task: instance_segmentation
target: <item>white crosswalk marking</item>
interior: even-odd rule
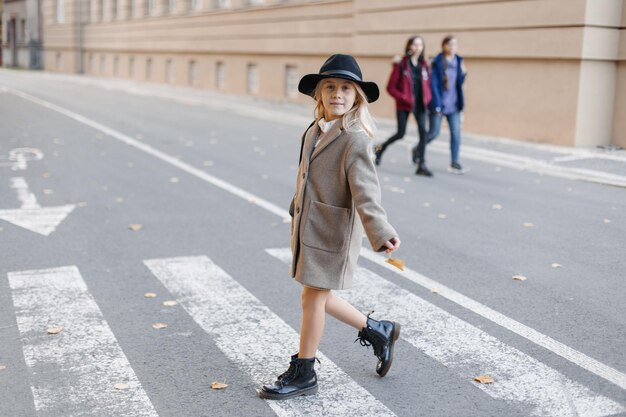
[[[22,340],[25,360],[32,373],[32,390],[37,416],[85,416],[158,417],[153,407],[96,303],[89,292],[76,266],[68,266],[54,269],[12,272],[8,276],[14,302],[17,322]],[[55,335],[46,334],[49,327],[62,327],[64,331]],[[116,390],[113,386],[118,383],[125,383],[130,387],[126,390]]]
[[[356,272],[355,281],[358,287],[340,294],[355,305],[365,310],[378,307],[384,308],[385,314],[402,324],[402,338],[429,356],[458,373],[460,377],[470,382],[478,374],[490,374],[497,382],[488,386],[474,383],[492,397],[532,407],[532,416],[568,417],[572,416],[589,417],[600,417],[626,411],[621,405],[610,399],[596,394],[580,384],[569,379],[557,371],[450,314],[436,306],[405,290],[366,269],[359,267]],[[291,262],[291,249],[267,249],[268,253],[286,263]]]
[[[293,329],[207,257],[202,256],[151,260],[143,261],[201,327],[214,338],[221,351],[259,384],[270,381],[272,377],[285,370],[290,356],[296,352],[298,347],[298,335]],[[267,401],[278,416],[336,416],[340,417],[359,416],[395,416],[392,412],[354,381],[324,355],[320,353],[321,367],[317,367],[321,382],[319,393],[315,396],[298,398],[283,402]]]

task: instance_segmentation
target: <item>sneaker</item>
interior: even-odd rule
[[[376,145],[374,149],[375,160],[374,161],[376,166],[380,166],[383,150],[381,145]]]
[[[424,165],[419,165],[415,173],[416,175],[428,177],[432,177],[433,175],[431,171]]]
[[[456,162],[452,162],[449,168],[449,171],[455,174],[463,175],[465,172],[460,164]]]

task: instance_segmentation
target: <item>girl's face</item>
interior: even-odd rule
[[[449,41],[449,42],[443,45],[443,51],[445,55],[455,55],[457,51],[458,47],[457,39],[453,38]]]
[[[409,52],[411,56],[418,56],[421,54],[424,49],[424,44],[422,39],[420,38],[415,38],[409,48]]]
[[[326,121],[329,121],[337,119],[341,117],[352,108],[355,102],[357,92],[354,84],[350,81],[339,78],[329,78],[321,81],[321,97],[324,110],[324,117]]]

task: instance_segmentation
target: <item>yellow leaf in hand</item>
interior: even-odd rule
[[[388,263],[394,266],[402,271],[404,271],[404,267],[405,265],[403,260],[395,258],[389,258],[385,261]]]

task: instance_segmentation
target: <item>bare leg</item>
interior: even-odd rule
[[[311,358],[315,357],[324,329],[325,311],[325,307],[327,299],[331,290],[313,288],[304,286],[302,292],[302,317],[300,337],[300,348],[298,358]]]
[[[327,298],[325,307],[326,313],[330,314],[333,317],[359,330],[363,329],[367,323],[367,317],[348,302],[345,300],[335,295],[331,292]]]

